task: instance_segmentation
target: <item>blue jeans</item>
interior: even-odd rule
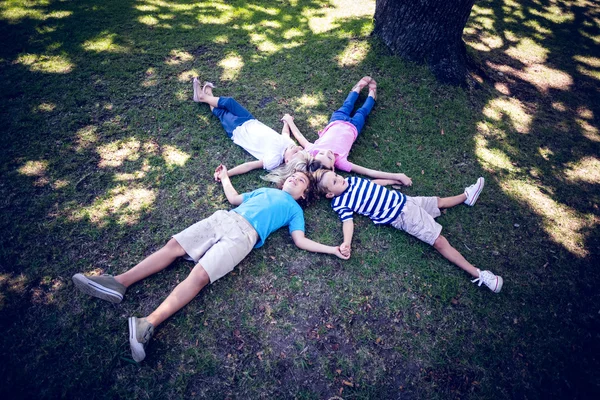
[[[353,117],[350,116],[354,108],[355,103],[359,96],[359,93],[352,91],[347,97],[341,108],[334,112],[331,117],[329,123],[339,120],[349,122],[355,126],[359,135],[364,125],[367,117],[375,104],[375,100],[369,96],[366,100],[362,107],[357,110]]]
[[[229,138],[231,138],[234,130],[247,121],[255,119],[253,115],[231,97],[219,97],[218,106],[213,109],[212,113],[218,117]]]

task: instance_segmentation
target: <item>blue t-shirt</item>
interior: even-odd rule
[[[271,233],[284,226],[289,225],[289,230],[290,234],[295,230],[305,231],[305,227],[303,210],[290,194],[278,189],[266,188],[262,188],[251,192],[242,194],[243,198],[242,204],[232,210],[245,218],[254,228],[260,237],[254,248],[261,247],[267,238]]]

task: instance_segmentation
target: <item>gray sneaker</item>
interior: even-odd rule
[[[87,294],[114,303],[119,303],[121,302],[126,291],[126,287],[115,280],[113,276],[109,275],[95,276],[87,276],[77,273],[72,278],[73,282],[78,289]]]
[[[145,349],[153,334],[154,330],[154,326],[148,322],[146,318],[141,318],[131,317],[128,319],[129,331],[129,339],[132,357],[136,362],[140,362],[144,360],[146,356]]]
[[[470,206],[473,206],[477,200],[480,194],[483,189],[485,182],[484,178],[480,177],[475,184],[471,185],[465,189],[465,194],[467,198],[464,203]]]

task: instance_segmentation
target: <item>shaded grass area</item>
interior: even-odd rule
[[[141,1],[8,1],[0,4],[0,87],[4,150],[0,156],[0,304],[1,392],[17,397],[296,398],[428,398],[500,397],[505,398],[591,398],[599,395],[598,368],[598,234],[598,112],[598,6],[584,2],[478,2],[464,35],[476,66],[470,91],[439,86],[425,69],[398,61],[370,35],[374,5],[339,1],[207,2],[145,0]],[[439,219],[450,242],[474,264],[505,276],[505,287],[498,296],[472,285],[464,275],[427,246],[402,233],[357,217],[353,257],[349,262],[297,250],[283,229],[226,277],[212,285],[158,330],[143,364],[137,365],[130,358],[125,317],[150,313],[193,266],[182,261],[131,288],[122,304],[115,306],[81,296],[69,280],[75,272],[121,273],[157,249],[172,235],[218,209],[228,208],[220,187],[211,178],[220,161],[229,166],[252,159],[228,140],[207,108],[191,102],[191,76],[218,83],[216,94],[233,95],[262,121],[278,130],[283,113],[292,112],[300,129],[312,140],[355,82],[368,73],[379,82],[379,100],[352,152],[351,161],[372,168],[402,171],[413,178],[414,186],[402,191],[409,195],[454,195],[482,174],[488,185],[476,206],[451,209]],[[340,225],[325,200],[306,210],[308,237],[331,245],[341,241]],[[240,193],[263,185],[259,171],[233,179]]]

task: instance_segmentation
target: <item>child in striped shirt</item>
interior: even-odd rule
[[[466,260],[448,241],[441,233],[442,227],[433,219],[440,215],[440,209],[453,207],[462,203],[473,206],[477,200],[484,186],[484,178],[480,177],[476,183],[466,188],[463,194],[450,197],[409,197],[399,192],[386,189],[385,185],[395,184],[395,180],[379,179],[371,181],[367,179],[355,177],[344,178],[332,171],[321,169],[313,174],[318,192],[333,200],[331,206],[338,214],[343,223],[343,243],[340,247],[342,254],[349,257],[351,250],[351,244],[354,230],[353,213],[358,213],[367,216],[376,224],[387,224],[404,231],[431,245],[447,259],[474,277],[473,282],[479,282],[479,287],[483,283],[496,293],[500,292],[503,284],[503,279],[489,271],[481,271]]]

